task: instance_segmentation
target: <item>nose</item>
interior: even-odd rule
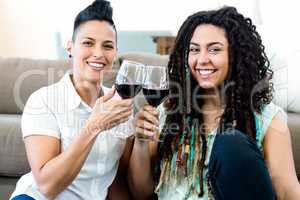
[[[96,58],[101,58],[103,55],[103,50],[101,46],[96,46],[94,49],[93,53],[93,57]]]
[[[209,56],[207,51],[201,51],[198,56],[197,61],[198,64],[200,65],[204,65],[210,62]]]

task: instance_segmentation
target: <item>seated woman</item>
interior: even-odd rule
[[[286,116],[282,109],[272,103],[272,85],[270,81],[272,73],[261,39],[250,19],[243,16],[234,7],[225,7],[215,10],[198,12],[188,17],[179,30],[173,51],[170,56],[168,67],[170,82],[170,95],[166,105],[166,117],[164,127],[159,136],[164,142],[158,143],[135,139],[129,166],[130,187],[137,199],[144,199],[150,197],[155,189],[158,199],[178,199],[255,200],[281,199],[288,200],[300,199],[300,187],[296,176],[291,146],[290,134],[285,120]],[[152,137],[158,128],[158,114],[152,106],[147,105],[135,117],[135,126],[137,135],[141,137]]]
[[[66,200],[99,199],[106,199],[108,192],[108,187],[112,184],[118,169],[118,164],[126,144],[126,140],[116,137],[112,128],[121,128],[120,123],[127,121],[132,114],[133,108],[132,100],[121,100],[114,89],[105,88],[100,84],[104,72],[111,69],[117,52],[116,30],[112,17],[112,9],[109,2],[104,0],[97,0],[80,12],[75,19],[73,37],[68,44],[68,50],[73,62],[72,71],[66,73],[58,83],[39,89],[31,95],[26,104],[22,118],[22,130],[31,172],[21,177],[11,197],[12,200],[27,199],[35,199],[39,200],[50,199]]]

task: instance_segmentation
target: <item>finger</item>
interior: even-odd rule
[[[133,108],[133,100],[131,99],[126,99],[124,100],[120,100],[120,105],[126,107],[131,107],[132,106]]]
[[[148,105],[147,105],[143,107],[143,110],[148,112],[155,116],[159,116],[159,114],[157,110],[153,107]]]
[[[136,114],[134,117],[135,122],[136,121],[140,120],[145,121],[147,121],[157,126],[159,125],[159,122],[157,117],[152,115],[152,114],[146,111],[141,111],[137,113]]]
[[[158,126],[159,125],[158,116],[154,115],[153,114],[153,113],[148,111],[144,111],[143,113],[142,111],[142,114],[144,118],[144,120],[148,121]]]
[[[118,121],[122,119],[126,119],[124,120],[128,121],[130,116],[132,115],[132,111],[130,109],[129,111],[123,112],[120,113],[115,115],[113,121]]]
[[[108,113],[109,112],[112,114],[118,115],[124,113],[131,112],[132,115],[133,111],[133,107],[119,107],[117,106],[113,107],[113,106],[109,108],[111,109],[108,109]]]
[[[115,107],[129,107],[133,108],[134,107],[133,102],[131,99],[121,100],[114,100],[116,99],[112,100],[109,102],[108,102],[110,106]]]
[[[122,123],[126,122],[130,119],[128,118],[122,118],[117,122]]]
[[[114,119],[114,120],[111,124],[112,127],[114,127],[120,124],[128,121],[129,119],[128,115],[127,117],[120,117],[116,119]]]
[[[134,124],[137,128],[138,127],[146,129],[153,132],[157,132],[158,130],[158,126],[157,126],[154,124],[147,122],[149,121],[141,120],[137,120],[139,121],[135,121]]]
[[[136,136],[140,138],[152,138],[155,134],[155,133],[139,127],[136,127],[135,130]]]
[[[106,104],[102,104],[102,106],[97,106],[101,109],[98,110],[105,111],[107,113],[114,114],[118,114],[118,113],[130,110],[133,110],[133,105],[128,106],[124,106],[122,105],[123,103],[119,100],[109,100],[111,101],[104,103]]]

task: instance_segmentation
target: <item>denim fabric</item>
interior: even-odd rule
[[[217,134],[213,146],[209,163],[209,178],[210,176],[212,190],[215,200],[275,200],[275,195],[270,176],[263,157],[262,153],[257,146],[254,141],[244,134],[236,130],[231,131],[231,132],[223,134]]]
[[[10,200],[35,200],[35,199],[27,195],[23,194],[21,195],[16,196],[12,199]]]

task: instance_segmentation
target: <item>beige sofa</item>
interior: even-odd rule
[[[14,188],[16,182],[21,175],[29,171],[29,167],[27,162],[25,150],[21,135],[20,122],[22,112],[24,104],[31,93],[39,88],[50,84],[59,80],[67,69],[68,70],[72,64],[68,61],[64,60],[51,61],[53,60],[40,60],[13,58],[0,58],[0,139],[0,199],[3,200],[7,199]],[[300,113],[296,113],[288,112],[288,122],[292,135],[294,155],[298,177],[300,177],[300,145],[296,145],[300,143]],[[165,65],[169,57],[147,54],[136,53],[120,55],[116,61],[114,67],[116,72],[123,58],[142,62],[149,65]],[[109,86],[113,83],[116,74],[114,72],[105,76],[103,84]],[[137,98],[136,105],[140,105],[141,98]]]

